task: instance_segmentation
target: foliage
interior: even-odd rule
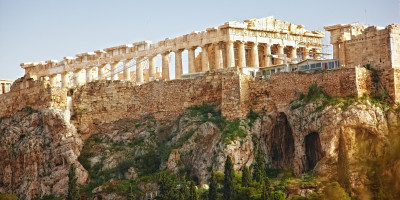
[[[264,176],[265,176],[265,165],[266,167],[264,156],[261,148],[258,144],[257,151],[255,159],[255,162],[253,168],[253,179],[258,182],[260,182],[262,181]]]
[[[227,155],[225,163],[224,174],[225,174],[224,179],[223,198],[225,200],[229,200],[233,198],[233,194],[235,193],[233,178],[234,178],[234,173],[233,164],[231,159],[229,155]]]
[[[261,196],[261,200],[269,200],[273,198],[272,193],[270,182],[269,183],[269,179],[268,177],[264,177],[264,182]]]
[[[178,198],[178,194],[176,190],[174,177],[171,173],[170,171],[164,171],[160,173],[159,178],[158,184],[159,186],[159,194],[160,199],[165,200],[177,199]]]
[[[14,194],[4,193],[0,193],[0,200],[18,200],[18,196]]]
[[[245,138],[247,135],[246,131],[244,130],[240,127],[240,122],[239,120],[235,120],[235,121],[229,123],[225,128],[222,133],[222,141],[226,144],[230,144],[232,140],[233,142],[237,137],[241,138]]]
[[[191,181],[190,186],[190,194],[188,199],[191,200],[198,200],[198,196],[195,185],[193,181]]]
[[[344,187],[346,192],[350,193],[351,191],[350,179],[349,168],[349,161],[348,154],[344,138],[343,134],[341,131],[339,138],[338,158],[338,164],[337,168],[338,176],[338,182]]]
[[[217,180],[216,176],[214,172],[212,172],[211,175],[209,188],[208,199],[211,200],[217,200],[218,197],[217,192]]]
[[[221,111],[222,110],[217,110],[215,109],[215,105],[209,104],[207,104],[203,102],[202,105],[198,106],[193,106],[189,107],[189,109],[191,112],[192,116],[194,116],[198,115],[201,117],[202,123],[207,122],[211,122],[215,124],[221,131],[225,128],[226,124],[226,121],[224,117],[222,116]],[[210,114],[211,116],[208,115]]]
[[[70,166],[68,177],[69,178],[68,185],[68,189],[67,200],[76,200],[80,199],[79,191],[77,183],[76,170],[74,163],[73,162]]]
[[[250,120],[248,124],[250,126],[250,128],[259,116],[258,114],[251,109],[250,109],[249,113],[247,115],[247,119],[248,119]]]
[[[179,192],[179,199],[181,200],[185,200],[189,198],[190,194],[189,187],[188,189],[187,181],[184,179],[183,178]]]
[[[335,182],[331,182],[333,183],[329,183],[323,190],[321,199],[326,200],[349,200],[351,199],[346,191],[341,187],[339,183]]]
[[[251,181],[251,177],[250,173],[249,168],[245,165],[242,170],[242,184],[241,182],[242,187],[248,187],[250,185],[252,180]]]
[[[150,148],[148,151],[148,152],[141,156],[139,156],[135,158],[135,168],[136,168],[140,171],[141,175],[146,175],[151,174],[159,170],[159,165],[160,167],[161,161],[159,155],[154,149],[155,148]]]

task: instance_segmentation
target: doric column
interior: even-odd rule
[[[320,59],[320,51],[321,53],[320,49],[315,48],[313,51],[314,59]]]
[[[86,83],[92,82],[92,78],[93,80],[92,75],[92,67],[88,67],[87,69],[86,67]]]
[[[259,67],[259,63],[258,50],[258,43],[252,43],[251,46],[251,61],[250,63],[251,67]]]
[[[51,87],[55,87],[57,85],[57,81],[56,77],[57,79],[57,74],[54,74],[50,76],[50,83]]]
[[[274,63],[278,65],[283,64],[283,62],[282,58],[284,58],[284,47],[282,45],[278,45],[277,48],[278,59],[276,59],[276,63]]]
[[[269,44],[265,44],[264,48],[263,57],[263,66],[266,67],[270,66],[271,64],[271,45]]]
[[[81,69],[77,69],[79,70],[75,70],[73,76],[74,86],[76,87],[80,85],[80,79]]]
[[[309,59],[309,49],[308,48],[304,48],[303,55],[303,60]]]
[[[291,58],[293,63],[297,63],[297,61],[293,59],[296,59],[297,57],[297,47],[295,46],[293,46],[290,51],[290,58]]]
[[[8,93],[10,89],[10,84],[6,83],[4,85],[4,93]]]
[[[162,78],[167,80],[170,79],[169,72],[169,52],[164,52],[166,53],[162,53]]]
[[[105,79],[105,75],[104,70],[106,65],[99,65],[98,68],[98,80],[104,80]]]
[[[195,47],[192,47],[188,49],[188,57],[189,73],[194,73],[196,72],[195,67]]]
[[[245,42],[243,41],[239,41],[238,44],[238,66],[241,67],[246,67],[246,63],[245,48]]]
[[[131,80],[131,76],[130,69],[128,65],[128,64],[130,60],[125,60],[123,63],[123,73],[124,79],[125,81],[129,81]]]
[[[227,60],[227,68],[234,67],[235,65],[234,49],[234,45],[233,41],[228,41],[226,44]]]
[[[184,50],[180,49],[174,52],[175,54],[175,79],[179,79],[183,73],[182,58],[182,51]]]
[[[202,57],[201,55],[202,63],[202,72],[210,71],[209,70],[209,66],[208,51],[208,44],[207,44],[203,46],[202,47]]]
[[[215,43],[217,44],[214,44],[215,58],[215,69],[218,69],[222,68],[223,64],[222,66],[222,53],[220,48],[219,43]]]
[[[156,77],[156,63],[155,56],[150,56],[149,59],[149,81],[151,81],[155,79]]]
[[[65,72],[61,74],[61,80],[62,88],[69,88],[69,87],[68,72]]]
[[[0,94],[4,94],[3,87],[4,87],[2,82],[1,84],[0,82]]]
[[[111,78],[111,80],[118,80],[117,66],[119,62],[114,62],[116,63],[112,63],[110,64],[111,68],[110,72]]]
[[[136,61],[136,84],[139,85],[143,83],[144,83],[143,72],[143,63],[142,65],[143,58],[137,58]]]

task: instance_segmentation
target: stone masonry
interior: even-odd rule
[[[331,43],[333,46],[333,57],[338,60],[343,67],[349,67],[369,65],[378,71],[380,81],[377,92],[386,92],[391,100],[395,103],[400,103],[399,87],[394,87],[399,85],[397,77],[399,76],[397,69],[400,69],[400,29],[398,24],[389,25],[385,27],[367,26],[363,26],[356,24],[336,24],[338,25],[326,26],[324,29],[331,32]]]

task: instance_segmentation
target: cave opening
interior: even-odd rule
[[[324,157],[324,153],[322,150],[319,134],[318,132],[312,132],[306,136],[305,139],[305,145],[306,163],[306,167],[305,169],[306,171],[313,170],[317,163]]]
[[[285,113],[281,112],[276,116],[273,126],[269,135],[269,150],[271,155],[271,159],[273,167],[278,168],[288,168],[292,167],[292,164],[294,156],[295,149],[294,148],[294,139],[292,129],[288,121]]]

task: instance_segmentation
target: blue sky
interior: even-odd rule
[[[18,65],[23,62],[39,61],[53,59],[60,60],[65,56],[74,56],[79,53],[145,40],[157,41],[189,33],[195,30],[200,31],[207,28],[221,25],[227,21],[241,21],[252,18],[259,18],[273,15],[276,18],[296,24],[304,24],[308,30],[322,30],[323,26],[341,23],[366,23],[371,25],[384,26],[394,23],[400,23],[400,0],[310,0],[260,1],[250,0],[240,1],[232,0],[172,1],[161,1],[87,0],[70,0],[66,1],[58,0],[0,0],[0,79],[15,79],[22,76],[24,72]]]

